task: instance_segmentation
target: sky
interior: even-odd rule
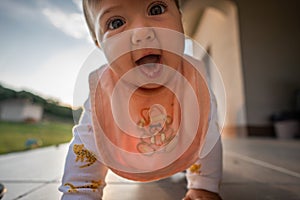
[[[58,101],[62,104],[77,107],[82,105],[88,96],[88,76],[91,71],[99,67],[106,62],[103,53],[95,52],[96,48],[90,36],[82,11],[81,0],[0,0],[0,84],[5,87],[19,91],[24,90],[28,91],[48,99],[52,99]]]
[[[0,84],[4,86],[18,91],[23,90],[30,91],[43,97],[58,100],[64,104],[73,105],[73,96],[74,86],[79,72],[88,55],[96,48],[90,38],[82,13],[81,0],[69,0],[65,1],[57,0],[1,0],[0,5]]]

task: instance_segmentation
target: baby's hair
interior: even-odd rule
[[[92,18],[92,12],[90,8],[92,7],[96,7],[98,4],[100,0],[83,0],[83,10],[86,22],[91,36],[96,45],[98,45],[97,39],[94,27],[93,19]],[[174,0],[175,3],[178,9],[180,10],[180,0]]]
[[[91,36],[96,45],[98,44],[96,35],[93,22],[92,16],[93,16],[91,12],[91,9],[88,8],[93,7],[95,7],[96,6],[97,0],[83,0],[83,11],[86,22]]]

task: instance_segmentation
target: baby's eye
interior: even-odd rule
[[[148,14],[151,15],[160,15],[164,13],[167,7],[163,2],[158,2],[160,3],[155,3],[155,4],[150,6]]]
[[[124,25],[125,23],[125,21],[123,19],[119,18],[114,18],[116,19],[112,19],[108,21],[107,26],[109,30],[113,30],[118,28]]]

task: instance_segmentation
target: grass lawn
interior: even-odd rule
[[[72,139],[72,131],[73,123],[61,122],[42,122],[34,124],[25,123],[0,122],[0,154],[1,154],[29,149],[26,145],[30,139],[38,140],[39,146],[48,146],[68,142]]]

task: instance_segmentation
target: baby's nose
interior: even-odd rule
[[[145,43],[150,42],[154,40],[155,36],[154,30],[151,28],[139,28],[135,30],[134,29],[132,36],[131,41],[132,39],[132,44],[137,45],[139,45]]]

